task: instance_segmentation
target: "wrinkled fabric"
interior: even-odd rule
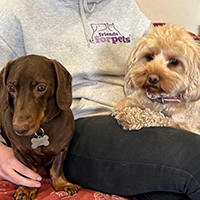
[[[4,67],[8,61],[25,55],[34,54],[42,55],[52,59],[55,59],[62,63],[71,74],[73,78],[72,84],[73,90],[73,97],[72,110],[76,119],[91,116],[110,114],[113,108],[124,96],[123,83],[124,85],[124,73],[127,60],[138,38],[143,35],[151,24],[150,20],[145,17],[134,0],[127,0],[122,2],[121,0],[92,0],[21,0],[12,0],[12,4],[9,4],[0,14],[0,68]]]

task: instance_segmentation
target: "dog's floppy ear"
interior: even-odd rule
[[[189,69],[188,78],[189,76],[188,83],[189,81],[188,87],[183,93],[183,98],[187,101],[196,101],[200,99],[200,47],[197,49],[199,50],[194,53],[197,55],[193,55],[189,56],[191,57],[188,64],[189,68]]]
[[[5,67],[1,70],[0,75],[0,109],[1,111],[5,111],[9,105],[9,96],[6,85],[6,81],[8,74],[12,61],[9,61]]]
[[[52,61],[54,65],[57,78],[57,84],[56,99],[58,107],[62,110],[67,110],[70,108],[72,101],[72,77],[71,75],[62,64],[55,60],[52,60]]]
[[[126,67],[125,72],[125,77],[124,82],[125,80],[124,86],[124,90],[126,95],[128,95],[132,94],[135,90],[132,80],[132,70],[131,70],[138,61],[138,52],[140,52],[140,45],[137,45],[132,51],[129,56]]]
[[[194,45],[192,42],[190,49],[186,49],[187,51],[187,60],[186,58],[187,63],[187,67],[185,68],[188,79],[186,85],[188,85],[188,86],[184,92],[183,90],[182,97],[187,101],[196,101],[200,99],[200,47],[198,44],[194,43]]]

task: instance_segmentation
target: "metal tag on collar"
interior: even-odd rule
[[[164,100],[163,96],[161,96],[161,103],[164,104],[165,102],[165,98]]]
[[[37,132],[35,132],[35,134],[36,138],[32,138],[31,141],[31,145],[32,149],[35,149],[40,146],[48,146],[50,144],[48,135],[45,135],[44,130],[45,129],[41,128],[40,129],[42,133],[42,135],[37,134]]]

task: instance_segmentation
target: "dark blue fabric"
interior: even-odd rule
[[[88,118],[80,119],[76,121],[75,133],[70,145],[64,167],[65,174],[69,180],[84,187],[112,194],[117,194],[123,196],[131,196],[144,193],[146,194],[139,197],[153,200],[158,200],[156,196],[161,195],[160,199],[173,200],[187,199],[200,200],[200,136],[196,134],[181,130],[166,127],[152,128],[145,128],[138,131],[125,131],[117,123],[115,119],[110,116],[98,116]],[[156,192],[168,192],[162,194]],[[165,196],[170,194],[170,198]],[[173,199],[174,193],[177,193]],[[185,195],[189,197],[188,199]]]

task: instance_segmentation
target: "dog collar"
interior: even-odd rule
[[[152,101],[154,101],[162,104],[169,103],[179,103],[181,102],[180,99],[177,98],[172,96],[173,97],[163,95],[148,93],[150,92],[146,92],[147,97]]]
[[[45,133],[44,129],[40,127],[40,129],[36,132],[34,133],[35,137],[31,139],[31,145],[32,149],[36,149],[37,147],[44,146],[48,146],[50,144],[49,140],[49,136],[45,134]],[[59,113],[55,115],[46,121],[42,122],[41,121],[41,125],[51,122],[60,112],[59,110]],[[39,132],[41,133],[38,133]]]
[[[35,137],[31,139],[31,145],[32,149],[36,149],[37,147],[44,146],[48,146],[50,144],[49,140],[49,136],[45,134],[45,133],[44,129],[40,127],[40,129],[36,132],[34,133]],[[58,114],[52,117],[48,120],[43,122],[41,122],[41,125],[51,122]],[[41,133],[36,133],[39,131]]]
[[[47,121],[41,122],[41,125],[51,122],[54,118],[60,114],[60,110],[56,115],[53,116],[49,119]]]

